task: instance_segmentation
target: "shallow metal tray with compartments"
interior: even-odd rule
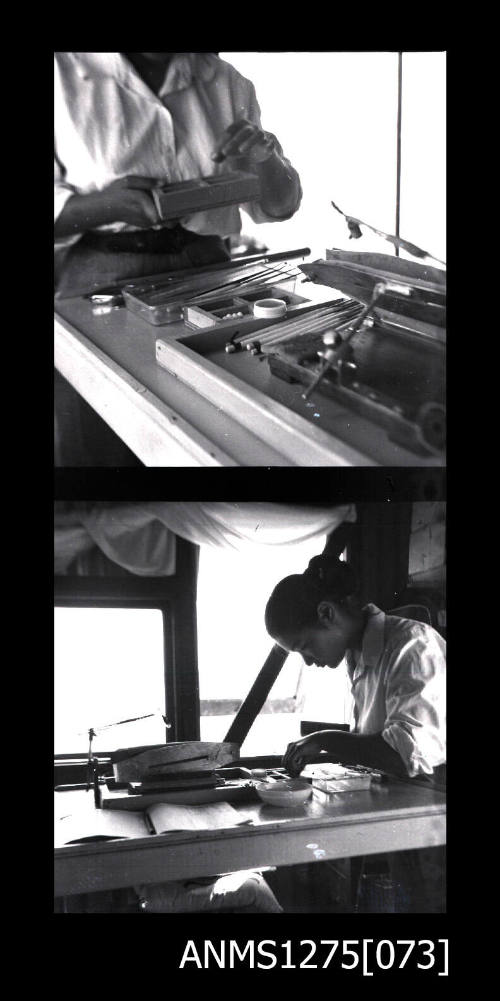
[[[194,303],[187,303],[181,311],[185,325],[192,330],[213,329],[224,329],[226,335],[236,328],[243,333],[265,326],[269,326],[273,319],[254,315],[253,308],[257,301],[271,298],[285,303],[287,315],[295,314],[301,306],[309,305],[310,300],[286,288],[286,281],[279,285],[257,285],[250,291],[223,295],[215,300],[200,298]]]
[[[238,319],[253,320],[252,305],[259,299],[271,296],[284,300],[288,311],[311,300],[290,290],[296,286],[296,276],[279,278],[272,285],[268,279],[264,285],[265,272],[269,271],[270,278],[275,277],[275,270],[264,265],[251,268],[246,273],[248,288],[232,289],[230,282],[225,289],[222,284],[218,293],[214,295],[213,286],[225,278],[209,270],[201,275],[197,282],[198,287],[194,291],[192,281],[186,292],[182,282],[174,274],[165,278],[159,276],[157,285],[151,280],[123,287],[122,293],[127,309],[154,326],[162,326],[183,320],[195,328],[218,325],[230,318],[227,314],[239,313]],[[323,297],[329,301],[335,298],[330,289],[325,291]],[[262,284],[251,279],[257,272],[262,279]],[[267,321],[260,319],[260,326]]]

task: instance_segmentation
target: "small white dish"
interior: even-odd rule
[[[312,794],[312,787],[310,783],[301,779],[291,779],[286,779],[269,782],[259,782],[255,783],[255,788],[262,801],[267,804],[284,808],[292,806],[300,805],[307,801]]]
[[[285,315],[287,311],[287,305],[284,300],[275,298],[269,298],[256,301],[253,306],[253,312],[256,317],[269,318],[273,318]]]

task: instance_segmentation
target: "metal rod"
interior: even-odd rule
[[[342,339],[338,347],[331,352],[335,356],[332,358],[325,358],[318,374],[306,391],[302,393],[302,399],[307,400],[322,380],[330,367],[335,367],[340,375],[340,371],[337,367],[338,361],[342,359],[346,352],[347,347],[350,341],[361,325],[361,324],[372,309],[375,303],[386,289],[385,283],[381,282],[375,286],[371,300],[361,311],[355,320],[350,322],[346,337]]]
[[[329,318],[324,318],[322,321],[284,333],[279,336],[270,337],[260,342],[270,347],[292,340],[299,339],[305,335],[310,334],[310,335],[317,334],[324,330],[331,329],[342,329],[333,324]],[[346,321],[346,325],[352,321]]]
[[[279,280],[287,280],[298,277],[300,273],[296,270],[284,271],[280,268],[273,271],[269,271],[265,270],[253,276],[244,276],[199,293],[188,300],[186,300],[186,304],[191,303],[195,303],[201,299],[206,299],[208,302],[217,297],[224,292],[236,287],[241,288],[246,286],[253,287],[257,285],[275,284]]]
[[[321,309],[321,312],[317,312],[311,320],[305,320],[303,313],[296,319],[285,321],[280,325],[274,325],[264,328],[258,332],[259,339],[263,339],[267,336],[272,336],[278,333],[278,326],[281,333],[284,330],[286,325],[286,330],[295,329],[300,325],[308,323],[313,323],[323,318],[334,315],[329,311]],[[245,334],[238,339],[235,339],[235,343],[238,343],[243,346],[250,341],[255,340],[256,332],[249,334]]]
[[[126,278],[119,280],[112,285],[98,282],[89,287],[89,285],[77,287],[60,292],[56,292],[55,298],[62,300],[106,291],[118,293],[126,286],[142,288],[150,282],[151,289],[160,288],[162,283],[166,284],[200,274],[200,268],[179,269],[178,273],[172,272],[155,275],[149,275],[138,278]],[[222,271],[233,267],[256,263],[264,263],[282,260],[291,260],[310,255],[311,251],[309,247],[297,248],[299,249],[270,253],[264,253],[244,256],[204,267],[201,273]]]
[[[155,288],[148,293],[147,289],[135,294],[148,295],[148,304],[153,304],[158,301],[163,304],[196,294],[200,295],[208,293],[216,289],[224,288],[233,280],[241,278],[251,279],[266,273],[265,269],[255,266],[245,271],[245,268],[235,267],[228,273],[228,278],[224,281],[219,280],[214,286],[212,274],[207,275],[203,273],[189,280],[170,285],[166,289],[161,287]],[[199,287],[208,284],[205,289]]]
[[[362,307],[357,303],[339,313],[328,308],[321,308],[315,315],[308,314],[305,318],[302,314],[294,320],[290,320],[279,325],[274,325],[257,332],[247,334],[239,339],[233,341],[243,347],[257,339],[262,344],[270,344],[289,337],[299,336],[303,332],[312,332],[325,326],[331,325],[336,327],[350,323]],[[339,325],[339,319],[343,320]]]
[[[303,332],[313,332],[314,330],[329,326],[335,329],[341,329],[346,326],[357,316],[361,308],[353,309],[339,316],[326,315],[309,322],[305,321],[297,325],[286,330],[276,331],[271,330],[265,342],[270,343],[294,336],[299,336]]]
[[[84,733],[88,733],[90,739],[100,732],[109,728],[113,728],[116,726],[149,718],[160,715],[164,718],[160,710],[155,712],[138,717],[121,720],[116,722],[99,727],[91,728]],[[83,735],[81,732],[79,735]]]
[[[314,314],[315,317],[322,315],[330,314],[335,315],[339,307],[339,303],[335,303],[321,304],[313,303],[309,305],[300,307],[300,314],[293,318],[285,318],[267,328],[263,328],[264,332],[268,330],[273,331],[281,329],[286,325],[297,323],[305,317]],[[242,334],[239,339],[235,339],[235,343],[241,343],[248,338],[252,339],[250,334]],[[341,300],[340,302],[343,307],[348,300]],[[355,300],[349,300],[352,302]]]
[[[303,399],[307,401],[312,393],[323,379],[327,371],[331,364],[329,360],[324,360],[319,371],[317,375],[306,391],[301,394]]]
[[[283,269],[264,269],[241,275],[241,269],[236,269],[226,281],[200,290],[200,282],[195,281],[170,290],[167,295],[163,292],[158,292],[148,300],[149,305],[153,305],[156,298],[162,304],[183,299],[184,303],[195,302],[201,298],[216,297],[233,288],[245,285],[256,285],[265,278],[277,280],[279,276],[283,275]],[[285,274],[295,277],[299,276],[299,272],[293,270]]]
[[[402,52],[398,52],[398,95],[397,118],[397,153],[396,176],[396,222],[395,235],[399,240],[400,234],[400,205],[401,183],[401,135],[402,113]],[[399,243],[395,243],[395,255],[399,257]]]

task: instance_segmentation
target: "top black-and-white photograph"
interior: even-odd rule
[[[55,52],[54,112],[55,122],[55,467],[379,467],[441,467],[445,466],[446,192],[446,53],[442,51],[232,52]]]

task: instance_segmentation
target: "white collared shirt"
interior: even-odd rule
[[[361,654],[356,664],[353,654],[349,651],[346,658],[354,702],[354,731],[363,734],[381,733],[388,744],[400,754],[410,777],[423,773],[430,774],[434,768],[446,762],[446,643],[436,630],[428,625],[386,614],[370,603],[365,609],[368,617],[363,637]]]
[[[244,117],[261,128],[260,111],[253,85],[228,63],[209,53],[177,53],[170,64],[158,96],[149,88],[126,57],[119,53],[55,53],[55,219],[73,193],[85,194],[102,189],[115,180],[128,175],[140,175],[173,182],[228,172],[228,165],[214,163],[210,157],[223,132],[234,121]],[[180,220],[184,228],[200,234],[227,236],[241,232],[241,219],[237,205],[193,214]],[[242,206],[256,222],[276,221],[253,202]],[[135,229],[125,223],[118,222],[99,229],[116,231]],[[80,238],[71,236],[57,242],[68,246]],[[289,164],[297,180],[297,209],[301,194],[299,177]]]

